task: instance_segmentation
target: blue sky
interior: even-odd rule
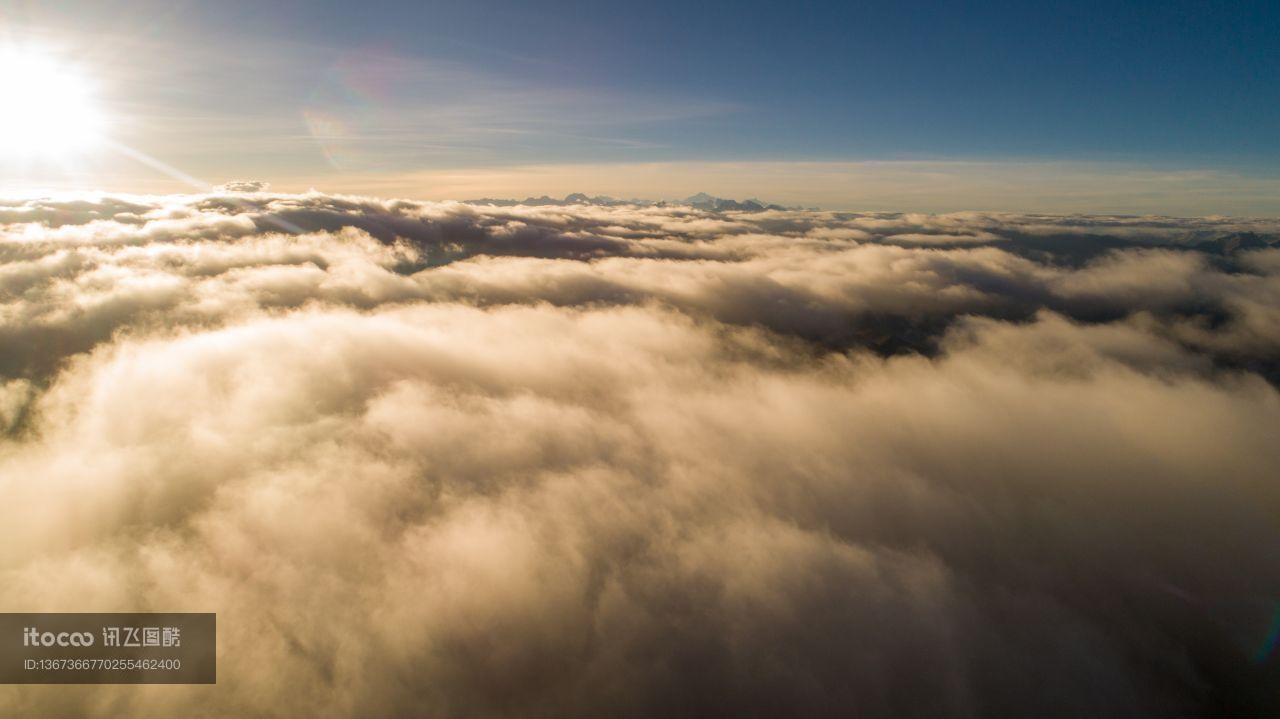
[[[1041,167],[1050,182],[1054,162],[1116,178],[1138,174],[1217,173],[1222,183],[1270,181],[1280,163],[1280,4],[1163,2],[1059,3],[965,2],[632,3],[567,1],[534,3],[484,0],[471,2],[73,3],[7,4],[8,35],[51,43],[101,75],[102,94],[122,142],[204,179],[252,175],[287,185],[385,186],[395,192],[432,195],[441,172],[510,178],[516,169],[564,167],[564,182],[609,178],[584,191],[627,190],[625,166],[687,164],[692,178],[713,164],[758,168],[761,196],[769,194],[770,163],[785,174],[807,163],[903,162],[921,167]],[[663,194],[658,178],[630,194]],[[492,190],[523,190],[521,183],[494,181]],[[813,187],[816,203],[839,201]],[[456,190],[487,189],[481,179]],[[1161,190],[1134,186],[1135,197]],[[112,178],[133,176],[120,164]]]

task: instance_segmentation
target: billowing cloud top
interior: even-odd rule
[[[915,716],[1248,715],[1277,710],[1275,639],[1268,632],[1280,593],[1280,393],[1280,222],[1220,218],[709,212],[686,207],[488,206],[269,193],[256,183],[205,196],[0,200],[0,602],[7,611],[218,611],[220,683],[215,687],[2,688],[0,705],[31,716]]]

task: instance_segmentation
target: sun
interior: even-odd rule
[[[72,66],[47,53],[23,48],[0,48],[0,93],[3,97],[0,112],[0,160],[4,157],[61,159],[93,148],[102,141],[103,119],[96,102],[91,83]]]

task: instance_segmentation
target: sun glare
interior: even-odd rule
[[[3,96],[0,113],[0,156],[57,159],[93,148],[102,140],[102,117],[96,106],[90,83],[72,67],[47,54],[32,50],[9,48],[0,50],[0,92]]]

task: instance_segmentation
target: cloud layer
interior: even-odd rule
[[[1252,715],[1276,711],[1277,661],[1266,645],[1280,590],[1280,393],[1280,223],[1272,221],[983,214],[711,213],[676,207],[487,207],[310,194],[224,193],[181,197],[95,197],[0,201],[0,578],[0,603],[9,611],[218,611],[220,680],[216,687],[3,687],[0,705],[22,715],[153,716],[1017,716]]]

